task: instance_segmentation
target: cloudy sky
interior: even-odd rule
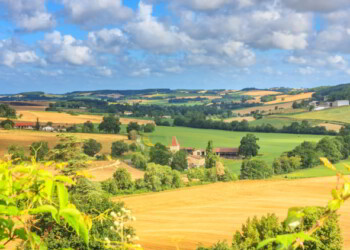
[[[332,85],[350,81],[350,0],[167,0],[0,0],[0,93],[14,93],[23,91],[38,90],[55,93],[62,93],[75,90],[160,88],[216,88],[237,89],[245,87],[272,87],[276,86],[309,87],[320,85]]]

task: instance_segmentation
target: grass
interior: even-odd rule
[[[185,147],[206,148],[208,140],[213,140],[215,147],[239,147],[241,138],[247,134],[247,132],[235,132],[215,130],[199,129],[176,127],[162,127],[158,126],[155,132],[149,135],[149,137],[153,144],[159,142],[167,146],[171,143],[172,136],[176,136],[181,146]],[[259,139],[258,144],[260,145],[260,149],[258,158],[265,160],[268,164],[272,164],[274,159],[279,156],[284,152],[289,151],[304,141],[311,141],[316,142],[325,136],[313,135],[295,135],[291,134],[263,133],[254,133]],[[241,160],[224,160],[225,164],[233,174],[240,170]]]
[[[288,126],[295,122],[296,120],[285,118],[271,118],[267,117],[265,118],[249,122],[249,125],[252,126],[259,126],[265,124],[270,124],[275,127],[279,129],[280,129],[284,126]],[[313,125],[317,125],[320,123],[316,121],[311,121],[309,122]]]

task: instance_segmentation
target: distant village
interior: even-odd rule
[[[36,125],[35,123],[27,122],[16,122],[14,126],[14,128],[19,129],[30,130],[34,130],[34,129]],[[41,131],[50,132],[66,132],[66,128],[65,127],[57,126],[59,127],[54,127],[51,125],[47,125],[45,126],[41,126],[40,129]]]
[[[174,135],[172,138],[172,142],[169,148],[172,153],[175,153],[181,150],[184,150],[188,155],[187,159],[188,161],[188,169],[201,167],[205,165],[205,161],[206,151],[205,149],[197,149],[190,147],[181,147],[176,137]],[[215,148],[214,151],[215,154],[220,157],[225,158],[231,159],[239,157],[239,149],[237,148]]]

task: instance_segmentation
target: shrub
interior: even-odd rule
[[[131,188],[132,188],[133,184],[132,178],[130,173],[129,173],[127,169],[123,168],[118,168],[114,174],[113,173],[113,178],[115,182],[118,189],[121,190],[127,190]]]
[[[1,121],[1,124],[0,122],[1,127],[5,128],[6,125],[7,127],[8,129],[10,125],[11,126],[10,130],[11,129],[15,126],[15,124],[12,120],[6,119],[8,120]]]
[[[27,160],[27,157],[25,155],[24,148],[20,146],[14,145],[10,145],[8,149],[8,152],[11,156],[12,154],[11,159],[15,160],[16,158],[16,163],[22,161]]]
[[[317,147],[316,143],[305,141],[298,146],[287,154],[289,158],[290,157],[295,156],[300,156],[301,158],[301,164],[302,168],[311,168],[315,166],[319,165],[320,162],[319,157],[320,157],[322,153],[321,152],[317,150],[316,145]]]
[[[35,142],[31,144],[30,148],[31,154],[32,156],[36,156],[36,161],[38,161],[43,160],[48,153],[49,151],[48,142],[42,141],[38,141],[40,142]]]
[[[139,133],[135,130],[132,130],[128,132],[128,139],[131,140],[135,140],[133,141],[137,140],[138,134]]]
[[[328,137],[326,137],[322,139],[317,143],[316,150],[318,150],[322,152],[324,157],[325,157],[331,161],[333,163],[335,163],[342,159],[343,157],[341,150],[341,145],[339,145],[340,141],[335,140]]]
[[[147,165],[147,160],[144,155],[143,155],[140,153],[134,153],[132,156],[131,160],[133,165],[134,166],[139,169],[143,169],[142,170],[146,169]]]
[[[94,156],[98,153],[99,153],[102,147],[101,143],[100,143],[93,139],[88,139],[90,140],[85,141],[83,145],[83,149],[84,153],[88,155],[89,156],[93,157]]]
[[[151,133],[155,131],[155,125],[153,124],[149,124],[151,123],[147,124],[144,126],[144,132],[147,133]]]
[[[128,144],[127,144],[123,141],[117,141],[113,143],[112,144],[111,150],[111,154],[113,157],[117,157],[122,155],[126,152],[128,151]]]
[[[188,168],[187,153],[185,151],[181,150],[177,152],[176,152],[173,157],[172,159],[171,166],[172,169],[180,171],[183,171]]]
[[[92,122],[88,121],[83,124],[82,132],[87,133],[93,133],[94,131],[94,124]]]
[[[295,156],[289,157],[285,155],[279,158],[275,159],[273,163],[274,174],[278,174],[276,175],[282,174],[289,173],[301,168],[301,160],[300,156]]]
[[[118,193],[118,187],[116,181],[113,179],[111,178],[107,180],[101,182],[101,187],[105,192],[115,195],[119,194]]]
[[[134,131],[139,132],[141,130],[141,126],[136,122],[130,122],[127,127],[127,133],[128,133],[133,130],[136,130]]]
[[[138,149],[138,147],[136,143],[133,143],[129,145],[129,150],[133,152],[136,152]]]
[[[149,154],[150,158],[150,162],[152,162],[161,165],[168,165],[170,161],[170,159],[172,155],[168,148],[160,143],[157,143],[155,146],[150,149],[150,153]]]
[[[173,188],[177,188],[181,187],[183,183],[181,179],[181,175],[178,171],[174,170],[173,170],[168,166],[163,166],[152,163],[151,163],[147,165],[147,166],[144,177],[145,187],[153,191],[159,191],[168,189]]]
[[[250,160],[246,160],[242,162],[240,174],[240,179],[265,179],[270,177],[273,175],[273,171],[272,167],[262,160],[258,159],[254,159]]]
[[[8,124],[5,124],[3,128],[6,130],[11,130],[13,128],[10,124],[6,123]]]

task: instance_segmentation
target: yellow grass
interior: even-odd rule
[[[256,119],[253,117],[235,117],[233,118],[226,119],[223,121],[229,123],[233,121],[238,121],[240,122],[244,120],[249,121],[247,122],[253,121]]]
[[[99,123],[103,120],[103,116],[95,115],[71,115],[66,113],[50,112],[46,112],[26,110],[20,110],[16,113],[23,116],[15,121],[36,122],[38,117],[40,123],[54,122],[54,124],[68,125],[77,124],[81,124],[90,121],[93,123]],[[131,122],[136,122],[142,124],[153,123],[153,121],[147,120],[143,120],[124,118],[120,118],[120,122],[123,124],[127,124]],[[2,118],[2,120],[4,119],[6,118]]]
[[[276,100],[269,102],[265,103],[268,104],[275,104],[283,102],[292,102],[300,100],[308,99],[312,97],[312,94],[315,92],[309,92],[307,93],[303,93],[295,95],[280,95],[276,97]]]
[[[317,126],[322,126],[326,128],[327,130],[331,130],[339,132],[342,127],[343,127],[342,125],[327,123],[322,123]]]
[[[233,233],[241,228],[241,224],[249,217],[266,215],[268,213],[274,213],[283,220],[286,216],[288,208],[296,206],[325,206],[331,197],[330,192],[336,185],[337,181],[336,177],[306,179],[289,181],[285,180],[253,181],[242,181],[230,183],[220,183],[152,194],[125,197],[114,199],[124,201],[127,207],[131,209],[137,220],[132,226],[136,228],[136,232],[140,239],[140,244],[147,250],[173,250],[177,249],[186,250],[194,250],[199,243],[208,246],[220,240],[231,242]],[[340,225],[342,229],[345,243],[344,249],[350,249],[350,201],[340,210]]]
[[[192,96],[178,97],[174,98],[177,99],[194,99],[199,97],[202,98],[206,98],[210,100],[222,98],[223,97],[218,95],[216,96]]]
[[[243,115],[245,114],[249,114],[253,111],[260,110],[260,111],[264,111],[268,113],[282,113],[287,112],[285,113],[292,112],[296,112],[296,110],[292,110],[293,101],[288,103],[285,103],[267,106],[268,105],[263,106],[259,106],[255,107],[247,108],[240,110],[233,110],[233,113],[239,113]],[[283,110],[275,110],[276,105],[278,108],[283,108]]]
[[[253,91],[248,91],[243,93],[242,95],[257,96],[275,95],[281,94],[281,92],[271,91],[261,91],[251,90]]]
[[[46,132],[36,131],[14,130],[9,131],[7,130],[0,130],[0,155],[7,153],[7,150],[10,145],[14,144],[22,146],[29,152],[29,147],[33,142],[40,141],[46,141],[49,143],[49,147],[52,148],[60,141],[57,137],[58,133]],[[127,140],[127,137],[122,135],[108,134],[91,134],[75,133],[68,135],[73,135],[81,139],[89,139],[91,138],[96,140],[102,144],[102,148],[101,153],[106,153],[110,154],[111,148],[112,143],[119,140]]]

